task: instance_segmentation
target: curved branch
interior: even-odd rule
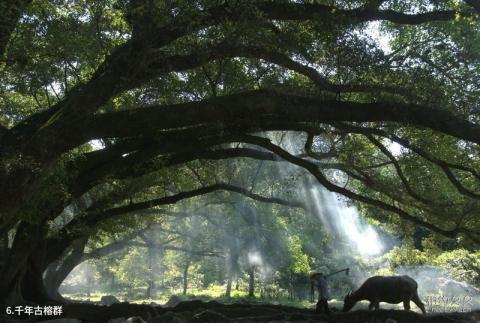
[[[408,104],[379,102],[375,103],[341,102],[317,98],[286,94],[268,90],[256,90],[237,94],[218,97],[202,101],[164,106],[154,106],[120,112],[99,114],[94,116],[82,123],[82,129],[66,134],[71,142],[83,142],[97,138],[122,137],[133,136],[161,129],[177,129],[181,127],[190,127],[202,124],[236,124],[247,129],[255,125],[259,130],[274,121],[287,120],[292,123],[307,122],[323,122],[328,123],[345,121],[358,122],[373,122],[384,121],[404,123],[429,128],[462,139],[476,143],[480,143],[480,126],[460,118],[448,112],[430,107]]]
[[[309,171],[325,188],[333,192],[338,193],[347,197],[382,209],[397,214],[401,218],[412,223],[422,226],[434,232],[449,238],[455,238],[459,233],[459,228],[455,228],[450,230],[442,228],[418,218],[395,206],[386,203],[382,201],[358,194],[344,188],[338,186],[330,182],[314,163],[308,161],[294,156],[281,148],[271,143],[268,139],[251,136],[244,136],[242,141],[248,143],[260,146],[273,152],[282,158]],[[480,244],[480,240],[475,241]]]
[[[447,177],[453,185],[457,190],[458,192],[471,198],[478,199],[480,199],[480,194],[471,191],[464,186],[463,185],[456,177],[453,173],[448,166],[444,165],[439,167],[443,170]]]
[[[468,172],[478,179],[480,179],[478,172],[471,168],[463,165],[453,164],[437,158],[424,150],[411,144],[408,140],[386,132],[380,129],[368,128],[344,124],[335,124],[336,127],[347,130],[351,132],[358,133],[366,135],[375,134],[391,140],[414,152],[427,160],[440,167],[457,191],[462,194],[475,199],[480,199],[480,194],[471,191],[464,187],[462,183],[457,179],[450,168],[452,168]]]
[[[385,146],[372,135],[365,135],[384,155],[388,157],[388,158],[394,166],[398,176],[403,184],[407,192],[414,198],[422,202],[427,204],[431,204],[433,202],[429,200],[420,196],[415,192],[414,192],[409,183],[402,170],[400,165],[397,160]]]
[[[194,250],[192,249],[179,247],[171,245],[168,245],[163,247],[164,250],[171,250],[183,252],[188,253],[194,255],[209,257],[222,257],[222,256],[221,252],[209,251]]]
[[[354,165],[334,164],[332,165],[328,164],[327,167],[321,167],[324,165],[318,165],[323,169],[334,169],[339,170],[346,174],[351,178],[360,182],[366,187],[373,191],[382,195],[382,198],[386,197],[396,202],[409,205],[411,207],[421,211],[426,210],[424,205],[420,206],[414,203],[410,200],[406,200],[399,192],[392,192],[377,182],[370,176],[360,168]],[[359,173],[358,174],[352,171],[352,169]],[[343,188],[347,188],[345,184]],[[426,205],[429,207],[431,205]]]
[[[220,190],[233,192],[241,194],[255,200],[265,203],[273,203],[290,207],[305,208],[304,203],[297,201],[287,201],[279,198],[271,197],[265,197],[251,192],[244,188],[228,184],[219,183],[189,191],[186,191],[173,195],[138,203],[132,203],[128,205],[114,208],[104,211],[92,210],[85,216],[75,218],[62,228],[53,240],[58,241],[62,241],[62,237],[69,237],[69,239],[73,239],[82,234],[82,228],[90,228],[102,221],[108,220],[113,217],[133,212],[150,208],[157,206],[174,204],[179,201],[190,198],[214,192]]]
[[[71,181],[71,191],[74,196],[80,196],[86,192],[99,182],[107,177],[113,177],[119,179],[141,176],[162,169],[160,168],[169,167],[189,162],[195,160],[218,160],[232,158],[244,157],[261,160],[276,160],[276,156],[270,153],[248,148],[239,148],[211,149],[211,146],[220,144],[228,141],[228,137],[213,141],[188,141],[181,144],[179,140],[155,143],[153,146],[146,146],[147,151],[139,150],[127,156],[121,156],[126,152],[123,149],[107,148],[103,150],[94,152],[93,156],[86,155],[78,159],[82,162],[86,158],[86,165],[80,164],[75,168],[79,174]]]
[[[189,191],[182,192],[174,195],[137,203],[133,203],[128,205],[114,208],[98,213],[94,212],[84,217],[84,221],[88,226],[92,226],[101,221],[103,221],[112,217],[129,213],[162,205],[174,204],[181,200],[207,194],[219,190],[235,192],[258,201],[266,203],[272,203],[292,207],[304,208],[304,204],[296,201],[288,201],[278,198],[270,197],[266,197],[253,193],[246,189],[237,186],[221,183],[208,186]]]
[[[391,86],[375,84],[339,84],[333,83],[323,76],[314,68],[304,65],[293,60],[287,55],[282,53],[277,50],[264,47],[254,46],[239,46],[222,44],[220,51],[231,57],[233,56],[263,59],[267,61],[291,70],[303,75],[307,77],[322,90],[335,93],[350,92],[384,92],[392,94],[402,95],[408,97],[412,97],[412,92],[397,86]]]
[[[265,2],[257,6],[271,19],[292,20],[304,20],[310,18],[338,21],[346,20],[350,23],[356,23],[368,21],[385,20],[398,24],[409,24],[414,25],[434,21],[446,21],[454,19],[456,12],[452,10],[448,11],[434,11],[416,14],[406,14],[392,10],[379,10],[375,8],[367,7],[362,7],[355,9],[341,9],[335,6],[331,6],[314,3],[306,3],[300,4],[294,3],[272,2]]]
[[[415,25],[435,21],[446,21],[455,19],[456,12],[452,10],[444,11],[434,11],[416,14],[407,14],[391,10],[379,10],[377,6],[369,6],[352,9],[342,9],[335,6],[324,5],[316,3],[293,3],[270,1],[250,3],[249,9],[255,8],[263,18],[274,20],[313,20],[328,21],[333,23],[356,24],[368,21],[386,20],[394,23]],[[172,42],[181,37],[204,28],[218,24],[226,20],[231,22],[248,20],[255,21],[260,19],[255,15],[245,15],[245,7],[236,3],[232,4],[228,3],[222,5],[208,8],[194,16],[187,14],[178,16],[173,23],[161,27],[154,30],[146,30],[150,35],[142,35],[144,39],[151,41],[152,46],[159,47]],[[147,11],[146,16],[140,17],[141,25],[145,25],[145,18],[152,19],[152,13]]]
[[[420,156],[438,165],[444,165],[448,167],[467,172],[475,177],[480,180],[480,173],[474,169],[470,167],[464,165],[454,164],[450,162],[437,158],[431,155],[424,150],[411,144],[407,139],[401,138],[393,134],[390,134],[383,130],[382,129],[365,127],[352,125],[344,123],[334,123],[333,126],[340,129],[344,129],[350,131],[348,132],[363,134],[374,134],[391,140],[410,150],[415,152]]]
[[[66,98],[43,114],[40,120],[43,124],[32,124],[31,119],[23,123],[11,133],[16,133],[27,124],[28,133],[40,132],[34,135],[37,143],[32,143],[28,148],[33,149],[44,146],[38,141],[45,137],[61,136],[59,132],[66,129],[66,124],[73,125],[86,116],[90,115],[116,94],[142,84],[155,75],[152,71],[151,60],[152,48],[159,48],[167,45],[181,37],[204,28],[221,23],[226,20],[234,21],[247,19],[260,20],[256,15],[246,16],[242,6],[234,6],[227,3],[223,5],[196,12],[193,18],[191,14],[181,15],[172,23],[151,31],[150,27],[155,24],[148,20],[156,15],[150,11],[144,12],[145,18],[142,25],[151,26],[142,30],[143,34],[137,37],[136,27],[132,39],[117,47],[97,70],[89,82],[85,84],[77,86],[71,90]],[[368,6],[350,10],[319,4],[309,4],[266,2],[252,4],[265,18],[279,20],[329,20],[336,23],[345,22],[349,24],[361,23],[367,21],[386,20],[399,24],[420,24],[432,21],[446,21],[455,19],[456,11],[437,11],[415,14],[406,14],[390,10],[380,10]],[[63,143],[59,143],[60,147],[52,147],[56,154],[61,153]],[[41,149],[35,153],[47,158],[48,153]],[[171,62],[162,65],[163,72],[167,72]],[[17,145],[20,138],[15,139]]]

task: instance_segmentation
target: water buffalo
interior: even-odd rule
[[[385,302],[395,304],[403,302],[405,310],[410,310],[410,300],[414,302],[421,310],[425,314],[426,314],[424,305],[419,298],[417,291],[418,286],[415,280],[408,276],[375,276],[369,278],[363,283],[361,287],[354,292],[349,294],[345,297],[343,311],[346,312],[350,310],[358,301],[365,300],[370,301],[369,309],[379,309],[379,302]]]

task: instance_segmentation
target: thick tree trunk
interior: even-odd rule
[[[44,246],[40,246],[35,249],[35,253],[27,257],[26,265],[17,272],[17,274],[12,281],[7,296],[6,301],[13,303],[18,303],[26,301],[32,302],[40,304],[55,303],[55,300],[50,297],[47,292],[43,280],[43,273],[45,254],[45,250]]]
[[[56,300],[63,301],[64,300],[58,290],[62,283],[73,269],[82,262],[84,251],[85,246],[88,240],[88,237],[84,237],[73,242],[71,252],[63,259],[59,259],[48,265],[47,269],[45,273],[44,283],[48,294],[51,298]]]
[[[0,303],[7,301],[12,302],[20,302],[24,300],[23,293],[26,292],[25,299],[31,301],[45,301],[44,289],[42,286],[41,280],[45,257],[45,243],[43,239],[45,228],[43,224],[29,224],[22,221],[18,227],[12,246],[1,270],[0,277]]]
[[[185,265],[183,275],[183,290],[182,294],[185,295],[186,295],[188,287],[188,272],[190,265],[190,260],[188,259]]]
[[[28,266],[26,271],[23,277],[22,284],[22,295],[25,300],[30,301],[41,304],[51,303],[53,299],[49,296],[47,292],[43,281],[43,277],[45,252],[45,248],[37,248],[37,253],[29,258]]]
[[[3,266],[1,267],[0,280],[0,302],[19,303],[26,301],[42,304],[51,303],[51,304],[61,302],[62,298],[53,297],[46,288],[43,278],[43,274],[52,257],[53,260],[61,256],[52,252],[47,247],[47,242],[45,235],[47,228],[46,223],[27,223],[22,221],[18,226],[13,242],[12,246],[9,250],[8,255]]]
[[[3,303],[13,304],[18,303],[23,303],[24,301],[22,290],[22,277],[24,277],[26,271],[25,267],[20,270],[19,270],[17,274],[14,278],[11,283],[10,288],[5,294],[6,296],[4,300],[2,299],[0,302]]]

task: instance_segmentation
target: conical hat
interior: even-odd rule
[[[309,279],[315,279],[317,275],[318,276],[323,274],[320,272],[311,272],[309,277],[311,278]]]

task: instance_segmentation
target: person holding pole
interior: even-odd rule
[[[310,275],[311,289],[311,300],[314,301],[314,292],[315,286],[318,290],[319,295],[318,300],[316,307],[316,312],[321,313],[323,312],[327,314],[331,314],[328,304],[329,295],[328,290],[328,284],[326,278],[321,272],[315,272]]]
[[[318,289],[319,295],[318,301],[316,307],[316,312],[319,313],[324,312],[327,314],[331,314],[328,304],[329,295],[328,288],[328,284],[326,278],[337,274],[343,272],[348,276],[350,269],[346,268],[327,274],[329,275],[324,275],[320,272],[313,272],[310,276],[311,289],[310,293],[311,297],[311,302],[314,302],[314,293],[315,287]]]

